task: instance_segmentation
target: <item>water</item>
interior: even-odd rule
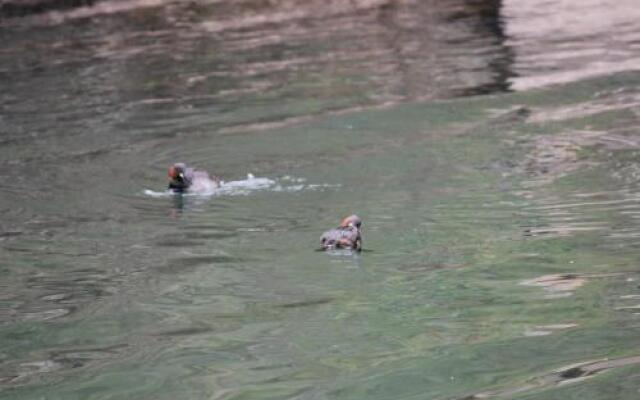
[[[542,24],[532,32],[525,30],[527,18],[568,18],[577,13],[569,1],[552,13],[547,5],[508,1],[474,5],[451,2],[334,2],[285,3],[267,8],[243,3],[116,2],[0,21],[1,142],[0,235],[0,399],[462,399],[636,399],[639,334],[637,249],[640,244],[639,126],[640,78],[635,57],[639,30],[630,22],[637,10],[625,2],[613,8],[594,1],[588,6],[607,16],[602,24],[624,35],[589,34],[580,26]],[[218,192],[188,197],[165,194],[167,166],[181,160],[222,177],[228,183]],[[320,234],[354,211],[363,218],[364,253],[317,253]],[[581,66],[570,63],[562,48],[580,48]]]

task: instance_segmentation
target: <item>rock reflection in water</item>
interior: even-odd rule
[[[499,0],[483,1],[402,0],[354,1],[332,0],[328,5],[325,1],[239,2],[164,3],[139,1],[102,2],[66,13],[46,14],[26,19],[6,19],[4,31],[11,46],[0,56],[5,74],[27,78],[37,69],[52,70],[62,68],[76,71],[75,84],[87,101],[79,101],[78,105],[96,105],[89,112],[119,113],[118,126],[139,127],[155,109],[161,121],[168,110],[177,110],[185,121],[193,118],[196,110],[208,109],[216,125],[223,126],[271,121],[298,116],[413,99],[438,98],[508,90],[510,51],[504,44]],[[30,100],[33,110],[48,110],[60,94],[59,90],[38,90],[43,98]],[[7,81],[11,92],[21,97],[37,89],[32,82],[23,81],[19,86]],[[85,18],[93,18],[81,35],[66,35],[60,17],[66,25],[85,24]],[[33,29],[26,34],[21,26],[29,23],[35,25],[55,25],[44,31]],[[31,62],[17,58],[28,49]],[[10,110],[26,104],[10,102]],[[232,113],[241,106],[248,112]],[[112,150],[118,150],[117,143],[110,143]]]

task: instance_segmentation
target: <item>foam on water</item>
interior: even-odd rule
[[[276,181],[272,179],[264,177],[256,177],[249,172],[246,179],[226,182],[222,181],[218,187],[212,181],[210,185],[200,185],[197,187],[192,187],[189,192],[181,194],[184,196],[192,196],[205,197],[223,195],[233,196],[242,195],[247,195],[255,191],[264,190],[268,190],[276,192],[293,192],[305,190],[315,190],[334,187],[339,187],[339,185],[325,184],[303,184],[300,182],[305,182],[305,178],[293,178],[286,176]],[[143,193],[148,196],[155,197],[169,197],[177,194],[171,190],[157,191],[145,189]]]
[[[247,194],[252,191],[257,190],[264,190],[273,187],[276,183],[274,180],[262,177],[255,177],[251,174],[247,174],[247,179],[227,182],[222,182],[220,188],[214,188],[215,191],[221,194],[231,194],[229,195]]]

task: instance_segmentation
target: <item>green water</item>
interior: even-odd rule
[[[512,94],[410,104],[320,118],[312,122],[252,134],[227,136],[215,152],[214,163],[276,178],[285,186],[284,174],[305,179],[302,190],[258,191],[245,195],[186,200],[177,214],[173,199],[145,197],[141,188],[163,186],[163,166],[135,174],[99,203],[92,195],[69,194],[69,221],[30,221],[40,234],[6,235],[2,241],[3,281],[7,288],[24,284],[23,292],[5,295],[2,302],[13,309],[1,330],[4,389],[0,397],[10,399],[178,399],[392,399],[524,398],[529,399],[636,399],[639,388],[635,363],[601,370],[577,380],[558,373],[570,365],[638,356],[638,269],[638,148],[634,134],[638,124],[637,106],[628,100],[639,96],[640,75],[631,73],[559,87]],[[363,218],[365,252],[358,255],[314,252],[320,233],[353,211]],[[203,145],[196,140],[183,145],[184,154],[197,154]],[[108,182],[113,172],[96,169],[91,179]],[[558,139],[571,132],[573,143]]]
[[[559,24],[575,16],[573,9],[552,10],[512,1],[343,1],[304,2],[211,1],[188,2],[126,0],[55,13],[0,19],[0,212],[0,399],[209,399],[426,399],[430,400],[531,399],[625,400],[639,398],[640,222],[640,74],[636,70],[637,30],[630,0],[608,7],[589,1],[588,15],[602,17],[595,31],[586,17],[575,24]],[[211,196],[164,197],[167,167],[178,160],[203,168],[227,180],[244,182],[248,173],[274,181],[268,188],[245,188]],[[354,212],[363,219],[364,253],[319,253],[320,234]]]

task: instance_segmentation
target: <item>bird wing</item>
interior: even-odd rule
[[[345,228],[339,228],[330,230],[324,233],[321,237],[321,243],[324,245],[336,245],[350,247],[357,247],[360,240],[360,235],[357,229],[350,227]]]

